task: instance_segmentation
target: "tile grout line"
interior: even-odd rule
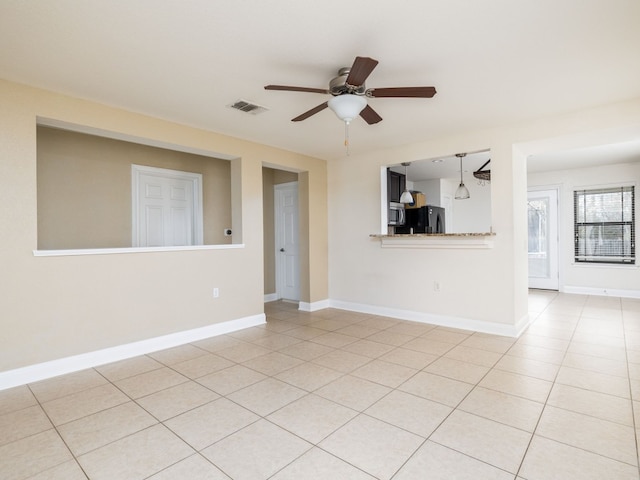
[[[622,307],[622,301],[620,298],[620,303],[622,322],[624,346],[625,350],[625,357],[627,370],[629,390],[632,418],[632,422],[635,441],[636,459],[639,479],[640,477],[640,452],[638,438],[638,431],[636,423],[636,417],[635,412],[636,408],[634,400],[631,373],[629,367],[629,355],[627,339],[627,332],[624,309]]]
[[[194,453],[188,457],[184,458],[189,458],[194,455],[198,455],[230,478],[233,478],[225,472],[221,467],[210,461],[207,457],[202,454],[202,451],[207,448],[237,432],[233,432],[219,439],[215,442],[200,449],[197,448],[179,434],[169,427],[165,422],[186,413],[214,402],[222,398],[234,403],[231,399],[219,394],[205,385],[201,384],[195,380],[185,376],[188,380],[179,384],[170,386],[136,399],[131,397],[123,391],[123,393],[134,403],[157,421],[155,424],[124,436],[105,445],[105,446],[116,442],[158,425],[161,425],[192,449]],[[161,392],[189,382],[193,382],[211,391],[219,396],[219,397],[203,404],[184,411],[179,414],[164,420],[161,420],[137,401],[141,398],[145,398],[156,393]],[[181,459],[173,464],[165,467],[158,471],[145,478],[149,478],[181,462],[186,459]],[[164,366],[181,375],[182,375],[170,366],[158,360],[156,360]],[[254,424],[262,418],[259,414],[258,419],[244,426],[240,430]],[[247,408],[237,404],[235,404],[243,408]],[[234,365],[239,365],[236,361]],[[114,384],[116,388],[120,387]]]
[[[365,378],[363,380],[372,382],[372,383],[391,389],[387,393],[368,406],[364,409],[360,411],[358,410],[354,410],[350,407],[341,404],[330,399],[326,398],[321,395],[315,393],[315,390],[307,393],[306,397],[312,394],[317,395],[321,398],[323,398],[328,401],[335,403],[345,408],[348,408],[356,412],[355,416],[343,424],[339,426],[334,430],[328,434],[320,441],[315,444],[314,443],[312,448],[319,448],[324,452],[337,458],[341,461],[346,463],[369,475],[373,475],[363,470],[344,459],[337,457],[330,452],[327,451],[320,446],[320,443],[341,429],[346,425],[353,421],[360,416],[364,415],[377,421],[380,421],[386,424],[391,426],[402,430],[413,435],[420,436],[401,427],[392,424],[384,420],[381,420],[366,413],[368,409],[382,400],[394,392],[398,391],[398,387],[390,387],[387,385],[381,384]],[[356,370],[370,364],[379,359],[379,357],[373,357],[375,358],[370,358],[368,362],[360,366],[349,372],[339,372],[344,374],[337,379],[333,380],[334,381],[347,376],[353,376],[352,373]],[[416,375],[424,370],[424,368],[434,362],[448,352],[454,348],[459,344],[453,344],[451,348],[428,364],[422,369],[417,369],[417,371],[407,379],[402,382],[401,385],[412,378]],[[416,452],[429,440],[427,436],[420,444],[412,454],[400,465],[399,469],[395,471],[392,475],[393,478],[397,473]],[[390,326],[385,329],[383,329],[378,332],[371,334],[366,337],[358,338],[357,341],[364,340],[371,336],[381,332],[385,331],[389,328],[393,328]],[[277,427],[283,428],[288,432],[308,442],[309,441],[299,436],[293,432],[291,432],[287,429],[276,424]],[[421,334],[418,336],[412,336],[412,339],[405,342],[405,344],[417,338],[423,338]],[[399,346],[395,345],[389,345],[393,347],[392,351],[398,348],[401,348],[403,344]],[[335,349],[336,350],[346,351],[341,349],[351,344],[349,344]],[[307,451],[291,462],[287,466],[292,463],[303,455],[309,451]],[[286,407],[286,405],[275,411],[276,412]],[[355,324],[356,325],[367,320],[363,320]],[[270,420],[265,417],[265,420],[270,421]],[[279,471],[287,467],[286,466],[279,470]],[[449,416],[447,415],[443,421]],[[357,376],[356,376],[356,378],[362,378]],[[374,343],[380,343],[379,341]],[[317,390],[323,387],[319,387]],[[423,352],[417,352],[420,353],[425,353]],[[430,329],[430,331],[434,329]],[[389,344],[382,344],[387,345]]]
[[[561,362],[552,382],[541,411],[528,443],[516,473],[516,478],[519,476],[534,438],[538,429],[540,422],[545,411],[550,397],[556,383],[557,378],[559,374],[571,343],[580,322],[586,301],[586,299],[581,308],[579,318],[574,327],[570,338],[566,348]],[[552,302],[558,298],[559,294],[555,294],[554,298],[540,314],[544,313]],[[538,316],[536,320],[540,317]]]
[[[415,377],[418,373],[423,372],[430,365],[439,360],[443,358],[447,358],[446,355],[459,346],[468,339],[473,337],[475,333],[471,333],[467,338],[459,342],[451,345],[452,347],[437,356],[425,366],[419,369],[409,377],[400,383],[400,385],[394,387],[390,387],[387,385],[370,380],[365,377],[358,377],[352,374],[354,371],[367,365],[369,365],[377,360],[382,361],[386,361],[379,358],[397,349],[404,348],[405,344],[411,341],[411,339],[400,345],[385,344],[380,342],[375,343],[381,343],[381,345],[386,345],[393,348],[390,351],[376,357],[369,357],[366,363],[348,372],[340,372],[329,367],[325,367],[337,372],[341,374],[337,379],[332,380],[332,382],[344,377],[349,376],[354,376],[357,378],[361,378],[367,381],[390,388],[390,390],[372,404],[360,411],[354,410],[356,413],[356,415],[342,425],[338,427],[330,433],[326,435],[323,439],[315,443],[309,441],[303,438],[283,427],[274,423],[266,417],[282,409],[295,402],[301,398],[304,398],[313,394],[316,395],[315,391],[322,387],[322,386],[310,391],[305,389],[300,389],[304,391],[304,395],[302,397],[293,400],[285,405],[281,406],[273,412],[263,415],[252,411],[252,410],[237,403],[227,397],[227,395],[230,395],[236,391],[229,393],[226,395],[222,395],[217,392],[211,388],[198,382],[199,378],[192,378],[182,374],[173,368],[174,364],[169,365],[162,362],[158,361],[161,366],[160,368],[165,367],[185,377],[186,379],[184,382],[164,388],[156,392],[149,393],[149,394],[139,398],[139,399],[134,399],[127,394],[123,391],[113,382],[107,378],[100,372],[94,368],[101,377],[105,378],[107,383],[112,385],[122,393],[130,400],[141,408],[154,419],[157,421],[154,425],[162,425],[166,428],[170,428],[165,425],[165,422],[168,420],[162,421],[141,405],[137,402],[140,399],[156,393],[161,392],[174,387],[188,383],[193,383],[199,385],[212,392],[220,396],[213,400],[209,401],[202,405],[197,406],[179,414],[178,415],[182,414],[213,402],[221,398],[226,398],[227,400],[236,404],[243,408],[253,412],[258,416],[258,419],[228,435],[222,438],[217,440],[211,445],[213,445],[234,434],[249,426],[254,424],[262,419],[280,428],[312,445],[311,447],[301,454],[279,469],[278,472],[273,473],[271,476],[275,475],[295,462],[314,448],[317,448],[330,455],[337,458],[341,461],[346,463],[357,469],[370,475],[369,473],[354,465],[346,460],[335,455],[323,449],[318,445],[325,439],[332,435],[347,424],[352,421],[356,418],[363,415],[368,417],[373,418],[386,424],[410,433],[418,435],[390,422],[385,420],[382,420],[372,416],[366,412],[369,408],[395,392],[400,392],[420,398],[425,398],[408,392],[404,392],[398,388],[406,382]],[[548,406],[552,406],[548,403],[552,392],[555,386],[560,384],[557,383],[557,379],[559,375],[561,369],[570,352],[569,351],[573,341],[576,336],[581,325],[583,325],[589,318],[584,317],[584,313],[586,306],[587,299],[583,304],[581,308],[580,313],[578,320],[574,326],[569,340],[567,345],[562,356],[562,360],[559,365],[558,370],[555,374],[551,382],[551,386],[544,401],[542,410],[538,418],[533,432],[528,432],[532,435],[528,443],[517,471],[516,476],[519,475],[531,446],[533,439],[536,434],[536,432],[539,428],[542,417],[547,407]],[[442,445],[434,440],[430,440],[432,436],[442,425],[451,415],[455,411],[465,411],[460,409],[460,405],[479,387],[479,385],[487,375],[491,372],[495,370],[501,370],[495,366],[510,353],[509,352],[515,347],[516,343],[515,341],[507,350],[500,354],[500,356],[493,362],[492,366],[488,367],[487,372],[476,382],[472,386],[471,390],[457,403],[455,407],[448,407],[452,409],[450,413],[437,425],[427,437],[423,437],[424,439],[419,445],[413,452],[392,475],[394,478],[404,467],[417,453],[427,442],[431,441],[440,445]],[[314,359],[309,360],[305,359],[301,359],[292,356],[285,353],[280,352],[280,350],[287,347],[276,348],[270,347],[264,347],[271,351],[266,355],[276,352],[283,355],[287,355],[302,361],[302,363],[298,365],[291,367],[285,369],[274,374],[270,374],[266,375],[266,378],[270,378],[279,381],[283,382],[296,388],[300,388],[295,385],[279,379],[275,377],[282,373],[290,370],[300,365],[312,364]],[[53,424],[48,414],[42,406],[42,402],[38,398],[33,392],[30,385],[27,385],[31,394],[35,399],[38,406],[45,414],[51,424],[57,435],[62,441],[70,452],[72,457],[77,465],[82,470],[85,475],[87,475],[86,473],[69,447],[60,433],[57,426]],[[632,394],[631,382],[631,378],[629,370],[629,351],[627,343],[627,335],[628,333],[624,323],[624,311],[622,318],[623,324],[623,338],[624,342],[626,366],[628,378],[629,390]],[[170,429],[169,430],[194,450],[194,453],[185,458],[188,458],[196,454],[203,458],[210,464],[223,471],[220,467],[212,462],[207,458],[202,455],[201,451],[210,446],[210,445],[200,450],[198,450],[193,447],[181,437]],[[638,455],[638,437],[637,432],[635,429],[636,424],[635,421],[635,415],[633,415],[634,409],[633,396],[630,394],[630,399],[632,410],[634,434],[634,438],[636,447],[636,458]],[[476,458],[459,451],[450,447],[443,445],[443,446],[447,448],[457,452],[465,456],[486,464],[491,466],[494,468],[500,468],[485,461]],[[579,449],[592,454],[595,454],[604,458],[610,459],[610,457],[579,447],[563,442],[558,442],[567,445],[573,448]],[[394,326],[389,326],[377,332],[371,334],[366,337],[355,337],[357,342],[363,340],[365,340],[369,337],[378,333],[383,332]],[[251,370],[253,370],[252,368],[235,361],[231,360],[234,364],[230,366],[219,370],[215,370],[215,372],[224,370],[227,368],[231,368],[234,366],[242,366]],[[337,348],[332,346],[332,352],[339,351],[348,352],[348,350],[342,350],[350,345],[346,345]],[[535,319],[530,326],[534,325],[537,320],[538,322],[540,315],[549,307],[550,301],[543,311],[538,314]],[[432,329],[416,337],[412,335],[412,339],[420,338],[424,338],[424,335],[437,328],[437,326]],[[205,352],[205,354],[210,354],[217,355],[216,352],[212,352],[203,348],[193,345],[194,346]],[[253,341],[249,341],[239,338],[233,337],[234,339],[247,344],[254,344]],[[163,468],[163,469],[150,475],[152,476],[159,472],[167,469],[185,459],[182,459],[173,464]],[[472,365],[485,366],[464,360],[457,360],[464,363],[468,363]],[[448,377],[441,375],[437,373],[432,374],[445,378],[460,381],[452,377]],[[152,427],[146,427],[146,428],[139,430],[124,437],[125,438],[139,432]],[[286,335],[286,333],[282,332],[271,332],[271,335]],[[116,407],[123,404],[119,404],[111,407],[100,410],[100,412],[108,410]],[[366,318],[357,322],[348,325],[356,325],[360,323],[366,322]],[[408,368],[413,368],[406,365],[401,364],[397,364],[393,362],[386,362],[391,364],[396,365],[404,366]],[[301,341],[297,343],[309,342],[313,343],[311,339],[307,339],[309,340],[297,339]],[[342,406],[346,408],[351,408],[329,399],[327,400]],[[42,471],[47,471],[57,467],[63,463],[48,468]],[[509,426],[513,428],[518,428],[511,425],[496,421],[498,423]],[[79,392],[75,392],[57,398],[64,398],[65,396],[72,395]],[[89,390],[96,387],[95,386],[80,390],[82,391]],[[426,352],[414,351],[417,353],[421,353],[427,355]],[[434,400],[426,399],[439,404],[441,403]],[[290,322],[296,329],[296,326],[301,326]],[[143,375],[140,373],[127,378],[134,377],[138,375]],[[540,437],[544,438],[548,438],[548,437],[540,435]],[[482,418],[488,418],[481,415],[478,415]],[[590,369],[586,368],[587,371],[593,371]],[[263,375],[264,373],[254,370]],[[249,386],[245,386],[240,389],[246,388]],[[499,470],[507,472],[505,471],[507,470],[501,469]],[[584,390],[591,391],[589,388]],[[63,425],[65,425],[71,422],[67,422]],[[557,293],[554,298],[558,297]],[[504,392],[501,392],[507,395],[509,395]],[[91,415],[86,415],[84,418]],[[639,469],[640,466],[636,465]],[[478,338],[482,338],[480,335]],[[513,371],[508,373],[514,373]],[[530,378],[536,378],[535,376]],[[620,463],[626,463],[625,461]],[[278,320],[281,321],[286,321],[284,320]],[[559,407],[553,407],[556,408],[561,408]],[[595,418],[600,418],[598,417],[592,417]],[[531,346],[536,346],[535,344]],[[255,358],[259,358],[259,356]],[[79,419],[75,419],[74,421]],[[117,441],[122,439],[118,439]],[[326,353],[329,354],[330,352]],[[556,441],[556,440],[550,439]]]
[[[442,353],[424,367],[416,371],[412,376],[405,380],[397,387],[392,388],[387,385],[374,382],[373,383],[392,389],[382,397],[375,402],[364,410],[360,411],[356,416],[347,422],[348,423],[352,421],[360,415],[364,415],[392,426],[414,435],[420,436],[411,431],[407,430],[402,427],[392,424],[384,420],[381,420],[366,413],[369,408],[396,391],[421,398],[424,397],[417,396],[408,392],[403,392],[402,390],[398,390],[399,386],[400,386],[405,383],[418,374],[425,371],[423,370],[441,358],[445,358],[446,354],[450,352],[459,346],[460,346],[468,339],[473,337],[476,332],[471,332],[466,338],[454,344],[447,350]],[[479,384],[492,370],[499,361],[506,355],[510,348],[512,348],[515,343],[513,343],[504,353],[500,353],[499,356],[488,369],[486,373],[474,384],[470,384],[474,387],[461,399],[455,407],[451,407],[450,405],[443,404],[434,400],[425,399],[445,406],[451,408],[451,412],[446,416],[442,420],[433,430],[431,434],[424,439],[416,449],[400,466],[393,474],[392,477],[395,476],[418,451],[424,445],[429,441],[436,443],[440,444],[439,443],[429,439],[437,430],[450,416],[454,412],[458,409],[460,405],[475,389]],[[394,345],[394,350],[398,348],[403,348],[403,346],[410,342],[414,339],[421,338],[425,338],[428,334],[430,332],[438,328],[436,325],[434,328],[430,329],[423,334],[417,336],[413,336],[413,339],[408,341],[401,345]],[[492,467],[507,472],[501,468],[479,459],[477,459],[474,457],[469,457],[491,466]],[[479,365],[471,362],[467,362],[463,360],[457,360],[463,363],[468,363],[476,366],[487,367],[484,365]],[[444,447],[458,452],[463,455],[468,456],[466,453],[460,452],[445,445],[441,445]],[[357,368],[362,368],[362,366],[368,365],[374,361],[379,359],[379,357],[371,359],[368,363]],[[336,429],[335,431],[327,435],[325,438],[327,438],[341,428],[343,428],[345,424]],[[452,378],[444,376],[437,373],[431,373],[434,375],[442,377],[443,378],[450,379]],[[472,348],[477,348],[477,349],[494,353],[498,353],[490,350],[486,350],[481,348],[475,347],[469,347]],[[504,424],[501,422],[496,422],[513,428],[517,428],[510,425]],[[376,334],[372,334],[368,336],[361,339],[365,339]],[[351,375],[352,372],[346,373],[343,376]],[[381,330],[381,332],[387,330],[388,328],[392,328],[392,325],[386,329]],[[420,353],[427,353],[414,350],[411,350]],[[339,351],[343,348],[338,348]],[[461,380],[451,379],[457,381]],[[358,323],[364,322],[365,320],[362,321]],[[449,343],[448,341],[443,343]],[[461,383],[467,383],[466,381]]]
[[[535,435],[539,425],[541,419],[547,406],[550,395],[553,390],[553,388],[556,384],[557,378],[561,370],[558,370],[553,381],[552,386],[547,397],[545,401],[544,406],[532,435],[531,439],[523,457],[523,459],[518,470],[518,475],[519,475],[525,460],[532,441]],[[568,446],[574,448],[608,459],[624,464],[631,466],[634,466],[620,460],[612,459],[612,458],[597,452],[592,451],[584,448],[573,445],[541,435],[540,437],[549,439],[549,440],[563,444]],[[583,304],[580,315],[573,332],[567,348],[563,357],[562,363],[564,363],[564,360],[569,352],[569,348],[577,330],[580,324],[583,320],[583,314],[585,306],[588,300],[592,296],[587,296],[587,298]],[[630,399],[633,409],[633,402],[630,394]],[[637,435],[633,435],[636,439],[636,447],[637,445]],[[626,344],[625,345],[625,356],[627,351]],[[599,419],[599,417],[592,417],[593,418]],[[592,391],[593,390],[585,389],[588,391]],[[638,464],[634,467],[638,468]],[[628,361],[627,363],[627,369],[628,367]],[[559,406],[554,408],[560,408]],[[637,448],[636,450],[636,456],[637,454]],[[613,423],[618,423],[616,422],[610,422]]]
[[[499,357],[488,370],[473,386],[456,405],[457,406],[452,407],[448,405],[444,405],[451,408],[451,410],[424,440],[421,444],[403,463],[394,473],[391,478],[397,475],[402,469],[415,455],[426,443],[430,441],[437,444],[454,451],[460,454],[486,464],[501,471],[506,471],[499,467],[491,464],[485,461],[469,455],[465,453],[431,439],[433,435],[446,421],[454,412],[458,410],[460,406],[469,395],[477,388],[479,384],[493,369],[498,362],[505,356],[509,349],[503,353]],[[466,340],[464,340],[457,344],[446,352],[437,358],[439,359],[442,357]],[[441,375],[435,374],[444,378],[450,378]],[[475,332],[468,336],[471,338]],[[437,361],[437,359],[432,362],[429,365]],[[420,372],[424,371],[423,368]],[[470,363],[469,361],[464,363]],[[479,418],[485,418],[484,416]],[[495,422],[498,423],[503,423],[499,422]]]
[[[58,429],[58,426],[53,422],[48,413],[43,407],[41,401],[35,394],[32,389],[30,384],[26,384],[27,387],[36,400],[38,405],[47,418],[51,424],[57,436],[60,440],[65,446],[72,458],[75,463],[80,469],[87,479],[89,479],[89,476],[75,455]],[[55,465],[40,472],[38,474],[42,473],[57,467],[66,463],[66,461]]]

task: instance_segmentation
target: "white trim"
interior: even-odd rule
[[[381,212],[380,223],[380,233],[383,234],[387,233],[389,231],[388,222],[389,207],[388,198],[388,166],[380,166],[381,197],[380,212]]]
[[[529,314],[526,314],[515,324],[514,329],[516,333],[514,337],[518,338],[534,321],[535,317],[530,316]]]
[[[561,183],[556,183],[552,184],[547,184],[535,185],[531,186],[529,185],[527,186],[527,190],[528,192],[533,191],[556,190],[560,191],[563,184]]]
[[[273,293],[269,294],[265,294],[264,297],[264,303],[267,303],[279,300],[278,294],[276,293]]]
[[[219,323],[131,343],[46,362],[12,370],[0,372],[0,391],[9,388],[109,363],[181,345],[203,339],[228,333],[266,323],[265,313]]]
[[[486,249],[493,248],[495,234],[491,233],[483,234],[471,234],[467,235],[463,234],[426,234],[404,235],[370,235],[370,237],[379,238],[381,244],[381,248],[423,248],[446,249]]]
[[[244,248],[245,244],[219,244],[215,245],[181,246],[159,247],[144,247],[112,248],[84,249],[56,250],[34,250],[33,255],[37,257],[58,256],[93,255],[141,253],[167,252],[172,251],[218,250],[223,249],[231,249]]]
[[[640,290],[629,290],[605,288],[582,287],[578,286],[564,286],[559,290],[564,293],[599,296],[608,296],[628,298],[636,298],[640,299]]]
[[[299,310],[306,312],[313,312],[324,309],[330,308],[331,301],[327,299],[311,303],[299,301]]]
[[[624,270],[633,269],[637,269],[639,268],[638,264],[622,263],[613,263],[579,262],[572,262],[571,266],[575,268],[589,268],[612,269],[620,269]]]
[[[528,325],[531,322],[527,314],[514,325],[496,323],[473,319],[434,314],[384,307],[340,301],[338,300],[329,300],[330,307],[344,310],[383,316],[405,320],[436,325],[484,333],[517,338]]]

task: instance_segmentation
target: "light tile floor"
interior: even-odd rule
[[[317,479],[544,480],[639,479],[637,438],[640,426],[640,300],[581,296],[531,290],[528,303],[534,322],[519,340],[330,309],[312,313],[299,312],[295,305],[279,302],[266,304],[266,325],[0,392],[0,479],[94,480]]]

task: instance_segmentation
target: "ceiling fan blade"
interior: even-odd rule
[[[329,94],[329,91],[326,89],[313,88],[303,87],[290,86],[276,85],[266,85],[265,90],[293,91],[298,92],[307,92],[314,93]]]
[[[368,57],[356,57],[345,82],[349,85],[357,87],[363,85],[370,74],[377,65],[379,61]]]
[[[430,86],[428,87],[407,87],[385,88],[371,88],[366,91],[366,96],[375,98],[394,97],[417,98],[432,98],[436,93],[435,87]]]
[[[292,122],[296,122],[304,120],[317,113],[318,113],[328,107],[328,102],[325,102],[296,117],[292,119]]]
[[[377,123],[383,120],[379,115],[372,107],[368,105],[361,111],[360,115],[369,125]]]

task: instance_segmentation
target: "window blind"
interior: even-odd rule
[[[574,221],[575,243],[575,262],[635,264],[635,198],[633,185],[623,187],[583,190],[574,191]]]

